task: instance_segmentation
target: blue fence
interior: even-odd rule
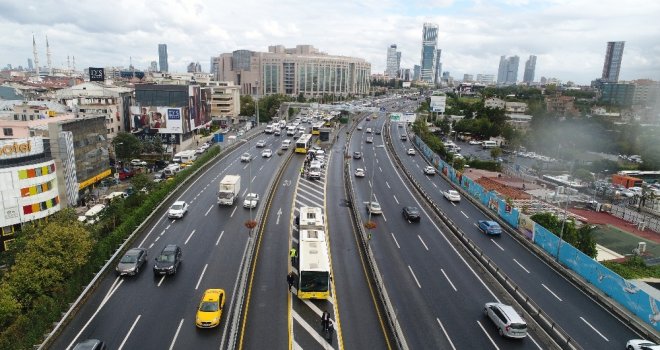
[[[583,278],[656,329],[660,332],[660,302],[645,292],[639,289],[620,276],[564,241],[559,245],[560,240],[557,236],[535,222],[533,226],[534,233],[524,233],[527,238],[533,237],[533,242],[552,256],[559,254],[559,260],[563,265],[579,274]],[[493,191],[488,191],[461,172],[457,171],[445,162],[426,145],[420,138],[415,135],[412,140],[422,152],[423,156],[431,162],[437,170],[443,173],[454,183],[459,186],[510,225],[517,229],[519,225],[520,215],[519,209],[509,205]]]

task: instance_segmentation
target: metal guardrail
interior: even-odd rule
[[[348,195],[348,203],[350,203],[350,210],[353,217],[358,239],[362,246],[362,251],[365,252],[365,256],[370,269],[371,275],[377,286],[375,289],[382,304],[383,310],[385,310],[387,323],[392,333],[399,348],[405,350],[409,349],[402,330],[398,321],[395,309],[390,300],[383,280],[374,255],[370,246],[368,236],[365,232],[362,218],[355,204],[356,198],[352,183],[349,164],[350,160],[346,159],[343,161],[344,167],[344,177],[345,189]],[[347,150],[350,143],[353,129],[360,123],[353,124],[346,142]]]
[[[526,311],[559,347],[566,349],[572,349],[579,350],[583,348],[572,338],[555,322],[527,295],[469,238],[444,213],[435,203],[431,197],[415,179],[413,175],[404,167],[398,155],[394,150],[391,140],[389,128],[385,127],[386,144],[398,166],[412,185],[416,192],[420,194],[426,203],[467,249],[466,250],[489,272]]]
[[[230,334],[230,339],[228,343],[227,349],[236,349],[240,343],[237,343],[238,335],[241,334],[240,329],[245,326],[239,326],[239,323],[244,317],[246,294],[246,288],[250,274],[256,268],[254,258],[255,251],[259,238],[266,226],[266,219],[276,191],[276,187],[280,182],[283,173],[286,168],[293,157],[294,152],[289,150],[285,160],[279,167],[276,173],[276,176],[272,177],[267,189],[268,195],[264,205],[260,208],[255,219],[258,224],[255,235],[250,237],[247,252],[239,270],[240,282],[239,284],[237,301],[234,305],[234,311],[232,314],[232,318]]]
[[[55,326],[52,331],[47,334],[44,340],[41,344],[35,345],[39,350],[47,348],[63,330],[63,329],[77,313],[82,306],[96,289],[104,275],[112,270],[110,266],[116,264],[120,256],[126,249],[129,244],[132,244],[136,237],[144,231],[156,218],[166,204],[173,197],[180,194],[184,187],[199,176],[219,160],[234,152],[244,142],[235,142],[222,150],[213,158],[208,161],[191,174],[183,181],[167,196],[163,200],[152,212],[124,241],[110,258],[106,262],[64,314],[61,319]],[[260,132],[257,128],[253,128],[253,133],[248,132],[245,139],[249,140],[257,136]]]

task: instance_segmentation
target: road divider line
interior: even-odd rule
[[[158,284],[157,283],[157,287],[160,287],[164,280],[166,276],[166,274],[164,274],[161,278]]]
[[[321,345],[322,345],[324,349],[333,349],[333,347],[328,344],[324,337],[321,336],[315,328],[307,323],[299,314],[292,310],[292,315],[295,320]]]
[[[557,299],[560,301],[564,301],[556,294],[544,284],[542,282],[542,286]]]
[[[395,195],[393,195],[394,199],[395,200],[398,205],[399,203],[399,202]]]
[[[421,290],[421,286],[419,282],[410,265],[408,265],[409,270],[413,277],[416,283]]]
[[[252,178],[251,182],[252,182],[256,179],[256,175]]]
[[[170,346],[169,349],[169,350],[173,350],[173,348],[179,334],[181,328],[184,321],[183,317],[180,321],[180,322],[175,333]]]
[[[501,250],[504,251],[504,248],[502,247],[491,238],[490,240]]]
[[[384,221],[387,222],[387,220],[383,212],[381,215],[382,216]]]
[[[449,278],[448,276],[442,268],[441,271],[444,276],[450,284],[452,288],[456,292],[457,292],[457,288],[455,287],[453,283]]]
[[[587,321],[582,317],[580,317],[580,319],[597,333],[604,339],[608,342],[609,342],[609,339],[607,338],[593,326]]]
[[[400,249],[401,248],[393,233],[391,231],[391,235],[394,240],[397,247],[398,248]]]
[[[246,194],[248,190],[247,187],[241,196],[242,197],[244,197]]]
[[[514,258],[513,261],[520,266],[523,270],[529,274],[531,272],[528,270],[520,263]]]
[[[188,242],[196,231],[195,228],[190,234],[184,243],[184,245],[187,245]]]
[[[467,218],[469,219],[468,215],[466,214],[461,210],[460,212]]]
[[[166,230],[170,228],[171,226],[171,224],[170,224],[164,229]]]
[[[480,321],[477,320],[477,322],[479,326],[490,341],[494,347],[495,349],[499,350],[499,348],[491,337],[480,322]]]
[[[123,347],[128,339],[128,338],[134,329],[136,325],[141,317],[141,314],[137,316],[137,317],[130,328],[128,332],[124,338],[118,349],[119,350],[123,349]]]
[[[388,182],[386,180],[386,186],[389,188],[387,189],[391,189],[391,188]]]
[[[201,282],[206,270],[208,266],[208,264],[205,264],[205,265],[202,272],[201,273],[196,285],[195,290],[197,290]]]
[[[434,183],[431,184],[436,188],[439,187]]]
[[[453,350],[456,350],[456,348],[451,340],[451,339],[448,334],[440,320],[437,317],[436,319],[437,321],[442,330],[450,345]]]
[[[151,243],[148,248],[149,249],[151,249],[154,245],[154,243]]]
[[[217,246],[219,243],[221,239],[222,238],[225,231],[223,230],[220,234],[217,240],[215,245]]]
[[[210,211],[214,206],[212,204],[206,212],[205,215],[206,217]]]
[[[429,248],[428,247],[423,240],[419,234],[418,237],[421,242],[427,251],[429,251]]]
[[[379,166],[380,173],[381,172],[383,172],[382,168]]]
[[[236,212],[237,206],[235,206],[230,216],[230,218],[233,217],[234,213]]]
[[[243,168],[244,171],[250,164],[250,162],[248,162]]]

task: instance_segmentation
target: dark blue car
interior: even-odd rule
[[[501,227],[498,223],[494,221],[480,220],[478,223],[479,229],[488,235],[500,235],[502,231]]]

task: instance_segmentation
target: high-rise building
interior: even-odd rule
[[[626,41],[617,41],[615,42],[608,42],[607,45],[605,60],[602,72],[602,76],[601,78],[603,82],[610,82],[614,83],[618,82],[624,47]]]
[[[515,85],[517,81],[517,77],[519,64],[519,56],[513,56],[508,58],[505,56],[501,56],[499,65],[497,83],[499,85]]]
[[[31,72],[34,69],[33,62],[31,58],[29,58],[27,60],[28,64],[28,68]]]
[[[535,69],[536,62],[537,56],[533,55],[530,55],[528,60],[526,61],[525,66],[523,81],[525,83],[531,83],[534,81]]]
[[[151,61],[149,71],[153,72],[157,72],[158,70],[158,62],[156,61]]]
[[[167,45],[165,44],[159,44],[158,47],[159,59],[159,63],[160,71],[163,72],[169,72],[168,61]]]
[[[397,74],[399,70],[400,52],[397,52],[397,44],[392,44],[388,47],[387,54],[386,69],[385,74],[388,78],[392,79],[397,77]]]
[[[436,53],[435,64],[435,82],[436,84],[440,83],[442,75],[442,71],[441,54],[442,50],[441,49],[437,49]]]
[[[463,81],[464,82],[473,82],[474,80],[474,76],[471,74],[464,74]]]
[[[413,70],[413,81],[419,81],[420,79],[420,73],[421,67],[418,65],[414,65]]]
[[[402,55],[400,51],[397,51],[397,70],[399,73],[398,77],[402,76],[400,75],[401,57]]]
[[[435,68],[437,49],[437,45],[438,25],[430,23],[424,23],[423,30],[422,45],[420,67],[420,80],[429,83],[433,85],[436,72]]]
[[[495,76],[492,74],[477,74],[476,81],[478,83],[479,83],[487,85],[493,84],[495,81]]]

